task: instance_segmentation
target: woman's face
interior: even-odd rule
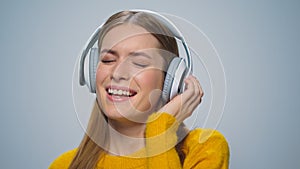
[[[149,114],[156,110],[160,102],[160,96],[163,84],[164,76],[164,69],[165,61],[159,53],[159,43],[157,39],[143,28],[142,27],[130,24],[124,24],[112,28],[104,37],[100,49],[100,56],[96,74],[96,85],[97,97],[99,105],[105,114],[110,119],[120,121],[133,121],[141,123],[145,122]]]

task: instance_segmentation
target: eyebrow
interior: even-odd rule
[[[152,59],[152,57],[146,53],[144,52],[130,52],[130,54],[128,55],[133,56],[143,56],[149,59]]]
[[[135,56],[133,57],[138,56],[143,56],[147,58],[152,59],[152,57],[146,53],[144,52],[131,52],[130,51],[129,56]],[[116,51],[109,49],[104,49],[102,50],[101,50],[100,54],[105,53],[107,53],[118,56],[118,53]]]
[[[102,50],[101,50],[100,54],[105,53],[109,53],[115,55],[117,55],[117,52],[110,49],[104,49]]]

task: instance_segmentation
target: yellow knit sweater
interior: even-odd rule
[[[146,140],[146,149],[138,153],[144,152],[157,155],[150,157],[133,158],[121,156],[115,156],[107,154],[102,158],[99,161],[97,165],[97,169],[171,169],[192,169],[190,168],[199,169],[227,169],[229,162],[229,148],[227,142],[221,133],[215,130],[201,129],[195,129],[189,133],[183,143],[182,150],[185,155],[185,159],[183,165],[181,165],[179,157],[176,150],[173,146],[177,140],[176,131],[178,126],[174,117],[166,113],[154,113],[149,118],[149,122],[146,128],[146,138],[151,138]],[[64,153],[60,156],[50,165],[49,169],[67,169],[76,153],[76,149]],[[160,151],[165,150],[167,151]]]

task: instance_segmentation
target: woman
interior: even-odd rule
[[[96,70],[96,93],[97,99],[91,115],[87,131],[79,147],[63,154],[51,164],[50,169],[79,168],[89,169],[100,168],[125,168],[164,168],[223,168],[228,168],[229,152],[228,145],[224,137],[216,131],[200,129],[189,131],[185,128],[182,122],[191,114],[200,103],[203,92],[199,83],[195,77],[190,75],[184,80],[185,86],[184,92],[169,100],[161,99],[167,67],[172,59],[178,55],[177,43],[170,30],[156,18],[146,12],[122,11],[111,16],[106,22],[100,32],[98,41],[99,55],[99,63]]]

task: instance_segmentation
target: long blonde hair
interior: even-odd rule
[[[108,142],[109,136],[107,123],[106,118],[103,113],[101,113],[99,106],[96,100],[94,105],[86,132],[69,167],[69,169],[92,169],[96,167],[97,163],[101,157],[105,154],[105,148],[98,145],[99,143],[103,146],[108,146]],[[99,34],[98,45],[100,50],[103,38],[108,31],[117,26],[123,24],[128,23],[143,27],[145,29],[149,32],[158,40],[160,44],[160,48],[178,56],[178,47],[175,39],[172,34],[170,30],[162,24],[155,18],[145,12],[121,11],[111,16],[105,23]],[[182,163],[184,159],[184,155],[181,150],[182,142],[175,146]],[[177,130],[177,135],[185,136],[187,132],[185,129],[183,124],[181,124],[178,131]],[[167,59],[167,63],[169,62]]]

